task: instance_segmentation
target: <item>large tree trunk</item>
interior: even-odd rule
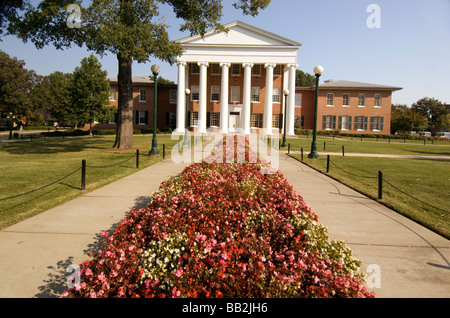
[[[133,139],[133,100],[132,77],[132,60],[118,53],[117,56],[119,66],[118,79],[118,119],[116,137],[114,148],[122,149],[131,148],[134,146]]]

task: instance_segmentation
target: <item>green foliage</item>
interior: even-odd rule
[[[412,105],[411,109],[425,117],[428,121],[428,128],[433,134],[433,135],[441,129],[447,129],[450,127],[446,127],[446,123],[447,109],[445,105],[437,99],[433,98],[426,97],[421,99]]]
[[[310,87],[315,86],[315,76],[297,69],[296,72],[296,87]]]
[[[392,105],[391,118],[391,133],[394,134],[398,132],[421,131],[427,129],[427,121],[425,117],[405,105]]]
[[[71,87],[73,79],[73,74],[69,73],[64,73],[57,71],[46,76],[33,88],[32,95],[33,103],[36,109],[42,110],[50,112],[52,119],[58,122],[65,121],[69,118],[72,110],[71,107]]]
[[[30,92],[36,84],[39,79],[39,77],[34,71],[25,69],[25,62],[11,57],[6,53],[0,50],[0,113],[7,114],[11,112],[15,115],[17,119],[21,119],[27,116],[34,110],[30,97]]]
[[[76,122],[91,122],[94,120],[104,121],[112,117],[112,110],[109,106],[109,82],[107,78],[107,72],[101,69],[101,65],[95,56],[91,54],[91,56],[82,60],[80,67],[76,67],[73,73],[73,79],[71,93],[71,102],[73,110],[70,115],[74,120]]]

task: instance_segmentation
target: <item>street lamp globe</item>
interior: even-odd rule
[[[185,93],[186,95],[190,95],[191,92],[190,89],[186,88],[188,89],[185,89]]]
[[[314,69],[314,74],[316,75],[320,75],[318,76],[322,75],[322,74],[324,70],[322,66],[321,65],[317,65]]]
[[[160,71],[160,69],[159,65],[155,64],[151,66],[151,69],[152,73],[158,75]]]
[[[284,90],[284,95],[287,96],[289,95],[289,90],[287,89]]]

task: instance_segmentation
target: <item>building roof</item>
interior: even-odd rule
[[[144,77],[132,76],[132,82],[135,84],[149,84],[153,85],[154,82],[148,77]],[[111,83],[117,83],[118,81],[117,77],[108,78]]]
[[[403,89],[401,87],[397,87],[393,86],[376,84],[359,82],[342,80],[326,80],[326,81],[318,86],[321,88],[328,89],[326,88],[335,89],[366,89],[387,90],[395,91]]]
[[[222,46],[230,45],[235,46],[287,46],[299,48],[302,44],[265,30],[256,27],[238,20],[237,20],[224,25],[226,32],[218,32],[214,29],[207,30],[203,37],[200,35],[189,36],[178,40],[181,45],[186,46],[188,45],[193,46],[197,45]]]

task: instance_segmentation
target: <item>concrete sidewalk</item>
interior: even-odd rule
[[[98,250],[101,238],[101,232],[111,230],[134,208],[141,208],[146,206],[154,192],[158,190],[161,182],[165,181],[168,177],[177,175],[184,169],[185,165],[176,165],[170,158],[156,164],[94,191],[85,194],[64,204],[0,231],[0,298],[11,298],[58,297],[66,288],[66,280],[70,273],[66,273],[67,267],[72,264],[78,265],[89,258],[89,253]]]
[[[332,239],[344,241],[351,249],[355,258],[362,262],[361,271],[369,275],[377,273],[373,268],[367,268],[372,264],[378,265],[381,288],[372,288],[379,298],[433,298],[450,297],[450,241],[359,193],[328,177],[284,154],[280,154],[280,170],[297,191],[318,215],[320,223],[328,227],[329,234]]]
[[[284,154],[280,154],[280,170],[318,215],[321,223],[328,227],[331,238],[345,241],[354,252],[354,256],[362,262],[361,270],[365,272],[369,264],[377,264],[380,270],[381,288],[373,289],[379,297],[450,297],[450,241],[405,218],[376,202],[321,174]],[[145,207],[154,192],[164,180],[181,172],[186,164],[177,165],[168,159],[150,167],[22,222],[0,231],[0,297],[57,297],[66,289],[67,267],[72,264],[79,264],[89,258],[88,253],[98,250],[101,232],[111,230],[124,218],[131,209]]]

